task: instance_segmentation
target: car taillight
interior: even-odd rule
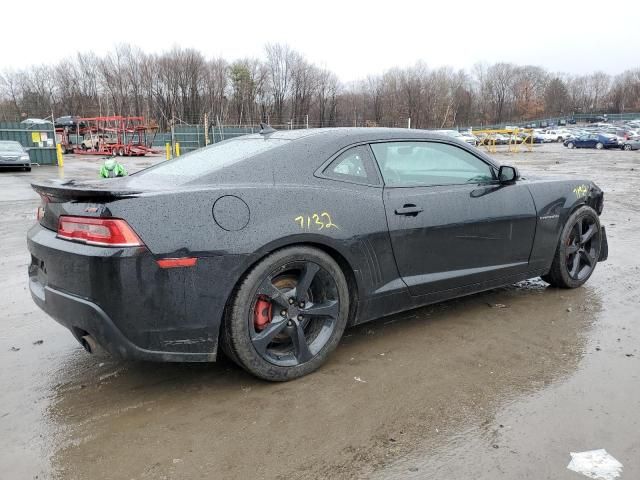
[[[68,216],[59,216],[57,237],[62,239],[76,241],[92,245],[114,247],[122,247],[143,246],[144,244],[134,231],[125,220],[110,218],[84,217]]]

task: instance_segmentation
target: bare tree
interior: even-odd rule
[[[561,115],[568,112],[570,108],[570,97],[566,83],[560,77],[555,77],[548,82],[545,88],[544,95],[545,110],[548,114],[555,115]]]
[[[291,77],[291,67],[294,57],[294,53],[288,45],[276,44],[267,44],[265,48],[267,57],[266,61],[269,74],[270,89],[273,100],[273,113],[278,122],[282,122],[284,118],[285,101],[289,93]]]
[[[53,113],[86,116],[121,114],[147,117],[165,128],[172,122],[201,123],[206,112],[213,121],[246,125],[268,120],[275,124],[293,121],[301,125],[307,117],[311,126],[353,125],[406,126],[410,116],[412,126],[419,128],[450,128],[462,125],[482,125],[576,113],[640,111],[640,68],[631,69],[614,77],[602,72],[583,75],[568,75],[549,72],[538,66],[518,66],[510,63],[478,64],[468,71],[443,67],[433,70],[420,62],[408,68],[395,68],[346,85],[341,84],[335,73],[317,66],[287,45],[267,44],[263,59],[240,59],[230,63],[221,58],[207,59],[197,50],[176,47],[162,54],[147,54],[134,46],[122,43],[102,57],[89,53],[81,53],[52,65],[41,65],[0,72],[0,120],[15,120],[25,117],[48,117]]]

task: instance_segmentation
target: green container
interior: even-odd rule
[[[37,125],[31,125],[13,122],[0,122],[0,140],[7,140],[16,141],[29,150],[29,155],[32,163],[36,163],[42,165],[51,165],[57,163],[57,158],[55,146],[55,132],[52,124]]]
[[[33,148],[29,150],[30,158],[32,163],[36,163],[40,165],[53,165],[57,163],[57,156],[55,148],[49,147],[51,148]]]

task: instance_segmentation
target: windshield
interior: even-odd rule
[[[12,151],[10,152],[20,151],[20,152],[24,151],[22,145],[17,142],[10,141],[6,141],[4,142],[0,142],[0,151]]]
[[[148,181],[165,180],[169,177],[178,177],[182,183],[213,173],[221,169],[263,152],[287,144],[289,140],[262,138],[255,138],[247,139],[239,138],[221,142],[189,153],[174,159],[164,162],[135,174],[136,178],[145,177]]]

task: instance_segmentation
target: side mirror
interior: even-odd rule
[[[498,173],[498,179],[500,183],[506,184],[513,183],[519,179],[519,175],[518,171],[515,167],[503,165],[504,166],[500,166]]]

